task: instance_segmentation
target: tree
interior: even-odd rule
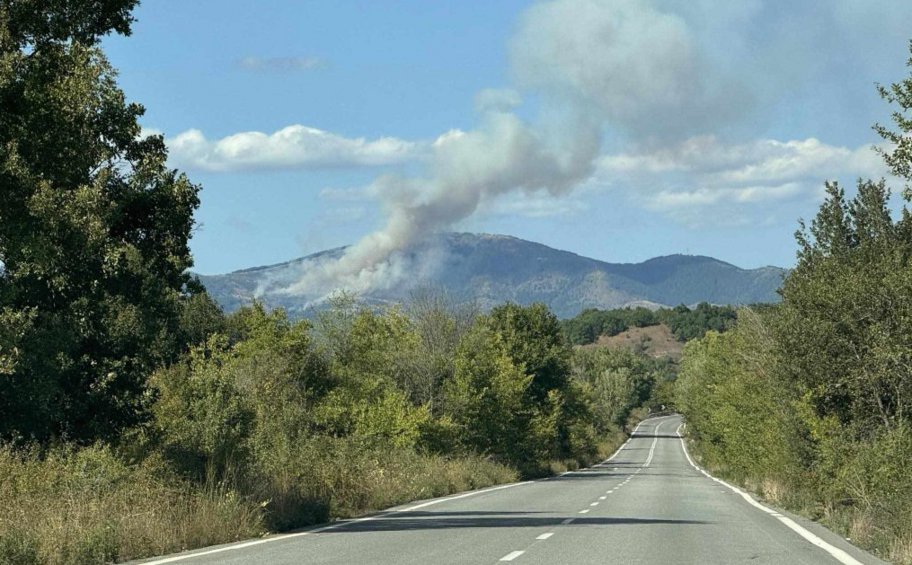
[[[189,291],[200,291],[185,272],[193,264],[188,246],[199,187],[165,165],[166,151],[161,135],[142,138],[138,121],[144,107],[127,101],[115,82],[115,73],[96,44],[107,33],[129,34],[135,0],[13,0],[0,3],[0,266],[0,336],[0,437],[16,439],[63,437],[83,441],[116,437],[120,430],[144,419],[151,396],[145,393],[147,376],[157,365],[174,358],[182,348],[179,329],[182,301]]]
[[[828,195],[809,229],[798,231],[799,263],[786,280],[781,291],[783,302],[776,326],[777,336],[793,380],[802,385],[819,418],[831,417],[844,425],[855,425],[861,434],[879,424],[890,428],[912,411],[912,381],[909,369],[909,352],[912,347],[912,277],[910,271],[912,256],[912,222],[905,209],[899,221],[893,222],[889,209],[889,192],[884,182],[859,181],[857,195],[848,201],[842,189],[834,183],[827,184]]]
[[[482,454],[493,455],[525,468],[535,465],[535,455],[532,449],[528,449],[532,414],[523,400],[532,379],[513,363],[500,336],[492,330],[487,320],[481,319],[463,338],[457,351],[454,377],[443,384],[447,411],[459,428],[463,444],[468,448]]]
[[[501,337],[513,362],[524,369],[526,373],[532,376],[530,391],[536,401],[543,401],[551,390],[562,390],[566,387],[570,368],[571,347],[566,341],[557,318],[544,304],[538,303],[528,306],[522,306],[510,303],[492,309],[490,315],[492,327]]]
[[[897,107],[892,114],[892,120],[899,131],[894,131],[879,123],[875,124],[873,128],[884,140],[891,144],[891,148],[882,148],[878,149],[893,174],[904,179],[908,182],[912,182],[912,122],[912,75],[901,81],[892,84],[888,87],[877,85],[878,91],[882,98]],[[907,183],[904,193],[906,200],[912,199],[912,187]],[[912,55],[907,62],[907,66],[912,68]],[[912,41],[910,41],[910,52],[912,52]]]

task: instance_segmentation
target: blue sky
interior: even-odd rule
[[[888,119],[888,108],[874,93],[874,83],[903,79],[912,27],[912,3],[877,0],[828,0],[785,3],[636,0],[582,0],[470,2],[317,2],[163,1],[142,4],[131,38],[110,37],[104,45],[128,97],[147,106],[143,127],[166,136],[173,164],[204,186],[193,245],[197,271],[208,274],[282,261],[330,247],[361,242],[362,254],[351,259],[348,270],[373,269],[389,254],[440,229],[511,234],[610,262],[630,262],[670,253],[708,254],[744,267],[793,264],[796,219],[812,217],[821,197],[823,180],[881,176],[885,170],[868,147],[877,141],[870,124]]]

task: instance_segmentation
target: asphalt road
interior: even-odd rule
[[[496,563],[512,561],[519,564],[656,563],[884,563],[816,524],[759,504],[745,494],[703,473],[691,463],[677,432],[682,422],[680,415],[644,420],[624,447],[609,460],[593,468],[538,481],[510,485],[402,506],[367,518],[337,522],[325,527],[154,559],[145,563],[228,564],[252,563],[275,564],[377,564]]]

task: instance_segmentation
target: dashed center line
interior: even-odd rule
[[[642,467],[648,467],[652,461],[659,436],[659,430],[665,422],[663,421],[654,428],[654,432],[655,436],[650,449],[648,457],[645,463]]]
[[[607,499],[607,495],[614,493],[616,490],[625,485],[637,474],[650,464],[653,457],[658,437],[655,437],[645,464],[636,471],[628,475],[625,480],[615,487],[606,491],[606,495],[600,496],[598,501],[591,502],[589,507],[596,507],[603,501]],[[500,559],[501,562],[508,562],[516,559],[525,553],[525,550],[517,550],[509,553]],[[539,535],[534,539],[538,540],[546,540],[553,536],[555,532],[547,532]],[[574,521],[573,517],[562,520],[561,525],[566,525],[570,524]],[[579,514],[588,514],[592,508],[588,508],[579,511]],[[624,446],[615,453],[616,456],[622,450]],[[655,428],[654,432],[657,432],[661,424]],[[606,463],[615,456],[612,456]],[[613,470],[619,470],[619,467]]]

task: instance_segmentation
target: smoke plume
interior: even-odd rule
[[[554,0],[534,5],[523,14],[509,46],[513,89],[480,91],[475,100],[480,124],[471,131],[454,130],[442,135],[432,144],[431,157],[422,176],[411,177],[390,175],[377,178],[369,190],[382,203],[386,218],[385,226],[348,248],[342,256],[305,265],[295,282],[284,287],[287,294],[312,295],[343,288],[359,291],[388,287],[411,275],[403,251],[473,215],[497,196],[546,192],[560,197],[589,177],[606,132],[637,142],[664,136],[690,135],[707,126],[706,114],[719,115],[727,94],[713,87],[723,81],[711,81],[697,45],[682,18],[659,10],[645,0]],[[532,98],[537,109],[534,120],[522,119],[517,111],[524,98]]]

